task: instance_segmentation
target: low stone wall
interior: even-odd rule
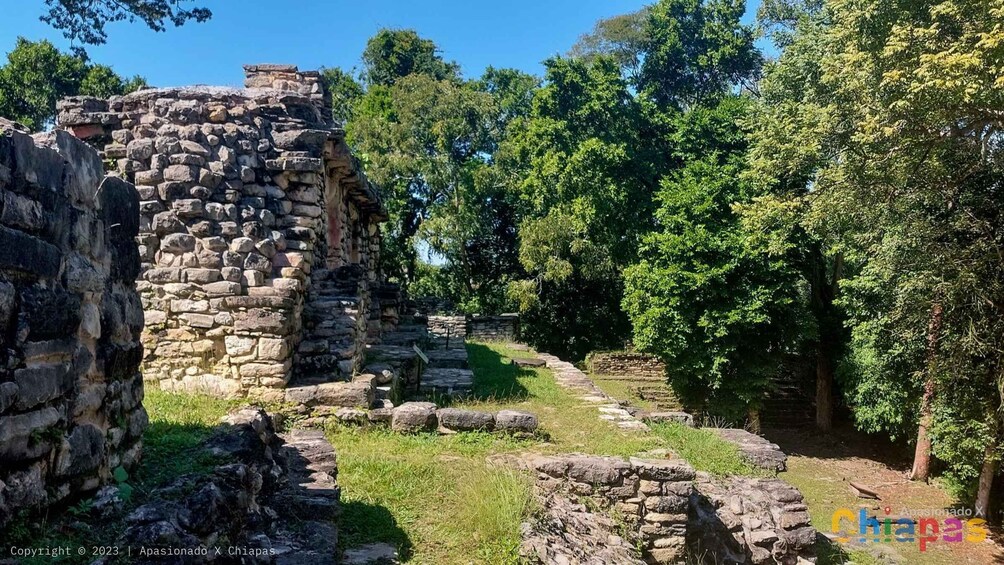
[[[699,473],[690,502],[690,523],[687,537],[689,545],[696,554],[708,556],[708,562],[747,565],[793,565],[812,562],[817,531],[810,525],[810,518],[802,494],[794,487],[779,479],[735,477],[717,480],[705,473]]]
[[[515,314],[504,314],[496,316],[428,315],[428,326],[430,334],[439,337],[463,337],[470,340],[487,341],[516,341],[519,336],[519,317]]]
[[[15,131],[13,123],[0,121],[0,359],[0,527],[20,509],[45,507],[108,482],[117,467],[131,468],[139,458],[140,440],[149,420],[142,406],[143,386],[140,370],[143,311],[134,282],[140,267],[135,238],[138,232],[139,199],[133,186],[117,178],[105,178],[98,153],[64,131],[31,136]]]
[[[623,351],[625,352],[592,352],[587,358],[587,365],[591,373],[612,376],[622,376],[628,379],[643,377],[665,379],[666,365],[655,356],[643,353]]]
[[[479,316],[473,317],[468,321],[467,334],[468,338],[481,341],[516,341],[519,337],[519,318],[517,314],[503,314],[496,316]]]
[[[679,563],[685,559],[687,525],[694,470],[683,460],[652,460],[631,458],[628,462],[620,458],[580,455],[558,456],[544,456],[526,455],[523,460],[528,468],[537,472],[538,479],[536,485],[538,496],[566,498],[570,495],[590,498],[600,507],[614,510],[628,520],[642,549],[640,558],[651,563]],[[573,563],[593,553],[593,545],[597,551],[607,544],[607,538],[586,540],[588,547],[570,546],[563,534],[551,535],[545,523],[525,526],[523,557],[543,563]],[[615,554],[608,560],[581,562],[621,564],[625,556]],[[601,522],[609,517],[596,517]]]
[[[464,339],[467,335],[467,316],[459,315],[431,315],[427,317],[428,321],[427,325],[429,334],[438,337],[446,337]]]

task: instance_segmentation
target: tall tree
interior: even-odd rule
[[[856,268],[846,282],[845,302],[851,306],[852,360],[865,360],[867,371],[852,371],[851,396],[859,423],[896,428],[907,418],[919,438],[913,476],[926,479],[931,452],[944,458],[950,468],[993,470],[999,456],[1000,364],[1002,340],[1000,269],[1002,161],[999,139],[1004,122],[1000,116],[1004,34],[997,23],[1004,11],[998,2],[976,0],[879,2],[835,0],[795,18],[784,53],[763,87],[768,110],[762,117],[757,152],[760,172],[781,182],[795,168],[809,169],[811,212],[806,219],[836,249],[842,249]],[[976,438],[979,449],[959,449],[956,441],[938,441],[949,433]],[[883,345],[899,343],[894,355],[884,355]],[[873,383],[871,379],[885,375],[893,377],[890,383]]]
[[[524,326],[530,339],[556,353],[580,358],[593,349],[622,345],[627,336],[628,321],[619,306],[622,290],[621,270],[635,258],[639,237],[651,224],[652,195],[658,179],[649,161],[637,157],[646,153],[640,132],[644,130],[642,109],[622,77],[619,64],[610,57],[599,56],[591,60],[556,58],[545,62],[545,86],[537,92],[529,118],[513,126],[520,130],[502,150],[506,167],[512,169],[521,208],[520,239],[520,261],[530,276],[513,285],[513,294],[526,313]]]
[[[740,19],[745,11],[745,2],[741,0],[660,0],[649,9],[642,46],[644,56],[638,83],[638,88],[662,107],[683,107],[700,102],[709,97],[720,97],[735,85],[750,86],[762,63],[762,57],[754,45],[753,27],[741,24]]]
[[[657,195],[659,207],[655,215],[659,229],[644,237],[640,261],[626,271],[625,307],[633,322],[635,343],[644,350],[656,353],[668,363],[671,383],[687,405],[702,406],[709,413],[742,422],[748,414],[754,427],[759,420],[758,412],[772,378],[779,372],[783,354],[792,351],[801,333],[803,292],[799,284],[799,273],[784,253],[777,254],[748,232],[738,208],[757,197],[753,184],[740,180],[746,157],[745,133],[736,125],[746,117],[749,100],[728,96],[713,108],[696,107],[678,119],[676,151],[685,162],[683,168],[664,179]]]
[[[433,41],[421,37],[412,29],[380,29],[368,42],[362,56],[364,67],[364,76],[368,85],[391,86],[399,79],[414,74],[427,75],[437,80],[459,80],[459,66],[454,62],[445,61],[440,55],[437,46]]]

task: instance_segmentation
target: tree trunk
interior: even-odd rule
[[[827,352],[822,351],[823,347],[821,346],[817,358],[816,385],[816,426],[818,430],[825,432],[831,431],[833,418],[833,380],[834,376],[832,360]]]
[[[826,261],[820,252],[812,279],[812,300],[819,333],[819,340],[817,346],[816,381],[816,426],[819,431],[828,432],[832,430],[833,420],[833,393],[835,357],[840,341],[840,328],[843,321],[838,318],[834,303],[838,293],[843,267],[843,256],[839,253],[834,260],[832,277],[827,276]]]
[[[927,333],[926,355],[927,365],[925,375],[924,390],[920,410],[919,426],[914,459],[910,479],[917,481],[927,481],[929,477],[931,452],[931,442],[929,433],[932,417],[932,407],[935,390],[935,379],[937,367],[937,360],[938,346],[943,318],[943,308],[940,302],[935,302],[932,306],[930,320]]]
[[[748,416],[750,432],[758,435],[761,433],[761,429],[760,414],[758,410],[750,408],[748,412]]]
[[[989,509],[991,489],[997,470],[997,462],[994,454],[997,444],[997,440],[995,437],[987,446],[979,480],[978,490],[974,506],[975,516],[986,519],[989,514]]]

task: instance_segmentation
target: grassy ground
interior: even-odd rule
[[[604,378],[603,375],[590,375],[591,380],[602,390],[609,395],[615,398],[625,400],[629,400],[631,404],[645,410],[653,411],[659,408],[654,402],[640,398],[632,391],[629,383],[619,379],[614,379]]]
[[[599,418],[595,407],[585,405],[557,385],[548,369],[519,368],[508,363],[507,357],[525,355],[499,344],[468,344],[469,358],[476,377],[472,397],[453,406],[489,411],[516,409],[538,414],[542,431],[535,438],[520,440],[484,434],[402,436],[380,428],[364,429],[335,426],[327,431],[339,454],[339,483],[343,490],[344,511],[341,528],[341,544],[346,548],[379,541],[395,544],[407,562],[424,564],[483,563],[518,563],[519,524],[532,510],[529,476],[485,463],[489,455],[533,450],[542,453],[583,453],[626,456],[664,447],[686,455],[696,468],[721,474],[750,473],[733,447],[708,432],[673,425],[657,426],[652,434],[626,432]]]

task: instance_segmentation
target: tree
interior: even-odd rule
[[[633,84],[639,77],[646,38],[646,25],[650,16],[650,9],[646,7],[638,11],[601,20],[596,23],[592,32],[582,35],[568,54],[573,58],[591,59],[599,55],[611,56],[620,66],[626,80]]]
[[[751,85],[762,63],[762,57],[753,44],[754,38],[752,27],[740,24],[740,19],[746,9],[743,0],[660,0],[649,9],[642,45],[644,55],[637,87],[661,107],[684,108],[710,97],[720,97],[735,85]]]
[[[19,37],[16,46],[7,56],[7,63],[0,68],[0,115],[19,121],[31,130],[39,131],[52,123],[56,112],[56,102],[63,97],[81,94],[104,97],[125,93],[145,86],[145,81],[139,76],[125,81],[106,66],[91,64],[85,57],[61,53],[48,41],[32,42]]]
[[[204,22],[210,19],[213,13],[208,9],[203,7],[183,8],[193,0],[44,0],[48,10],[40,19],[62,32],[67,39],[90,45],[104,44],[108,38],[104,28],[107,23],[126,20],[132,22],[138,19],[155,31],[165,31],[168,22],[178,27],[189,21]]]
[[[750,101],[739,97],[726,97],[714,108],[695,107],[678,120],[676,151],[687,163],[661,182],[656,219],[659,228],[644,237],[639,262],[627,269],[624,307],[632,319],[635,345],[659,355],[673,369],[668,373],[673,387],[689,405],[706,407],[707,412],[741,422],[749,412],[753,424],[772,378],[778,373],[783,355],[794,349],[800,335],[804,298],[798,270],[781,254],[774,254],[746,229],[739,209],[757,196],[752,185],[741,180],[746,154],[745,133],[736,124],[744,119]]]
[[[859,425],[895,429],[912,424],[918,439],[914,478],[926,479],[931,454],[944,458],[951,472],[993,474],[999,457],[1001,366],[1004,338],[999,305],[1004,297],[1000,283],[1002,158],[999,140],[1004,123],[1000,117],[1003,33],[997,23],[1004,14],[999,3],[978,0],[905,2],[832,2],[796,17],[780,62],[768,71],[763,90],[767,104],[757,145],[758,170],[782,184],[811,183],[811,211],[805,222],[833,249],[841,249],[855,267],[842,286],[851,317],[851,359],[868,370],[851,372],[850,396]],[[990,480],[980,480],[976,500],[986,502]],[[883,348],[900,343],[889,356]],[[889,383],[873,382],[887,375]]]
[[[363,86],[349,73],[337,67],[321,69],[321,79],[332,100],[332,114],[334,119],[344,124],[351,120],[354,114],[354,106],[365,93]]]
[[[512,293],[525,313],[523,326],[534,343],[555,353],[580,358],[593,349],[621,346],[628,335],[629,323],[618,305],[623,294],[621,271],[636,256],[639,237],[651,225],[652,195],[658,179],[648,160],[637,158],[646,153],[640,132],[645,129],[640,103],[633,97],[616,61],[604,55],[590,60],[556,58],[546,61],[545,86],[535,94],[531,116],[513,126],[520,130],[502,150],[505,168],[511,169],[520,203],[520,262],[530,277],[512,285]]]
[[[388,29],[380,29],[368,42],[362,56],[365,82],[370,86],[392,86],[398,79],[414,74],[425,74],[437,80],[459,80],[459,67],[456,63],[445,61],[439,54],[439,50],[433,41],[422,38],[412,29]]]

